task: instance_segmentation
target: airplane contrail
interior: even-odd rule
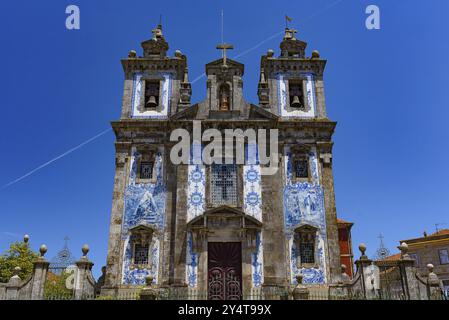
[[[2,190],[20,181],[38,171],[44,168],[52,163],[77,150],[87,144],[93,141],[107,133],[113,129],[110,128],[103,131],[96,135],[73,148],[72,148],[60,155],[50,160],[34,169],[22,176],[2,186],[0,190]],[[263,40],[252,47],[248,49],[233,57],[235,59],[239,58],[247,54],[256,49],[265,43],[280,35],[284,33],[284,31],[281,31],[274,34]],[[304,23],[313,18],[321,14],[335,6],[344,0],[337,0],[319,11],[305,18],[302,23]],[[203,73],[190,82],[193,84],[205,77],[205,73]]]
[[[36,172],[44,168],[54,162],[66,156],[82,147],[87,144],[95,140],[104,135],[112,130],[111,128],[108,129],[103,131],[87,140],[76,146],[70,149],[58,156],[48,161],[32,170],[20,177],[2,186],[0,190],[2,190],[22,180]]]

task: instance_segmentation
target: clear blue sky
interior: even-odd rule
[[[124,75],[119,61],[132,49],[140,50],[140,42],[151,37],[151,30],[163,14],[164,33],[170,45],[170,55],[177,49],[188,55],[190,79],[194,79],[204,71],[204,65],[220,56],[214,47],[220,40],[220,9],[225,11],[225,40],[234,44],[233,57],[284,29],[284,14],[291,16],[301,39],[309,42],[308,55],[315,48],[328,60],[325,76],[327,107],[330,118],[338,122],[334,150],[334,172],[338,217],[355,222],[353,233],[354,246],[365,241],[371,256],[379,244],[378,234],[383,233],[387,247],[393,252],[400,239],[418,236],[425,230],[433,232],[435,223],[449,223],[448,117],[449,31],[447,17],[449,0],[392,0],[236,1],[100,1],[74,0],[70,1],[10,1],[3,3],[0,16],[2,70],[0,79],[2,124],[0,128],[0,187],[5,185],[110,127],[109,121],[119,119]],[[30,233],[33,249],[46,242],[49,259],[64,245],[64,236],[70,236],[69,246],[76,257],[80,256],[82,243],[90,243],[95,275],[105,263],[114,174],[114,136],[110,132],[16,183],[0,190],[0,251],[4,251],[11,241],[20,239],[23,233]],[[246,99],[256,103],[260,56],[272,47],[277,53],[281,36],[276,36],[237,60],[245,64],[244,88]],[[365,7],[373,3],[381,8],[381,31],[368,31],[365,27]],[[65,30],[65,7],[74,3],[81,8],[81,31]],[[201,101],[205,95],[205,78],[193,84],[193,101]]]

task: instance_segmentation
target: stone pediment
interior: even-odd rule
[[[198,111],[199,105],[197,104],[194,105],[184,110],[173,115],[170,119],[173,120],[186,120],[195,119]]]
[[[206,74],[217,73],[221,73],[223,70],[223,58],[216,60],[206,64]],[[226,71],[235,70],[240,71],[235,75],[242,76],[243,76],[244,72],[244,66],[243,64],[228,58],[226,60]]]
[[[262,223],[253,217],[245,214],[243,211],[238,208],[223,205],[223,206],[212,208],[206,211],[201,215],[191,220],[188,224],[188,228],[192,230],[205,229],[205,230],[219,228],[228,228],[244,230],[253,229],[259,229],[262,227]]]
[[[251,104],[250,107],[249,115],[249,119],[257,119],[276,120],[279,118],[278,116],[274,114],[269,111],[264,109],[261,107]]]
[[[129,229],[129,230],[131,234],[140,233],[148,233],[150,234],[157,233],[157,228],[153,225],[150,224],[146,222],[140,222],[140,223],[130,228]]]

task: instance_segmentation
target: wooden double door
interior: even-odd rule
[[[208,242],[208,300],[242,300],[242,247],[240,242]]]

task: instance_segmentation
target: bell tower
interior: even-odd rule
[[[286,28],[282,42],[280,44],[280,53],[279,57],[275,57],[273,50],[268,50],[267,54],[261,57],[260,78],[258,87],[259,105],[265,109],[283,118],[326,118],[326,113],[324,100],[323,77],[326,60],[321,60],[318,51],[313,51],[311,58],[306,56],[306,52],[307,43],[296,38],[297,30]]]
[[[177,49],[172,57],[168,56],[169,45],[163,34],[161,23],[156,28],[152,30],[153,36],[151,39],[142,42],[143,56],[138,56],[135,50],[130,51],[127,59],[122,60],[122,64],[125,74],[125,85],[122,112],[122,118],[151,119],[168,119],[171,115],[190,107],[191,87],[188,78],[187,57]]]
[[[207,101],[210,118],[211,117],[228,114],[240,115],[243,102],[243,84],[242,77],[244,73],[244,68],[243,64],[227,58],[227,50],[233,49],[233,46],[224,43],[217,45],[217,48],[223,51],[221,59],[212,62],[206,65],[207,85]]]

